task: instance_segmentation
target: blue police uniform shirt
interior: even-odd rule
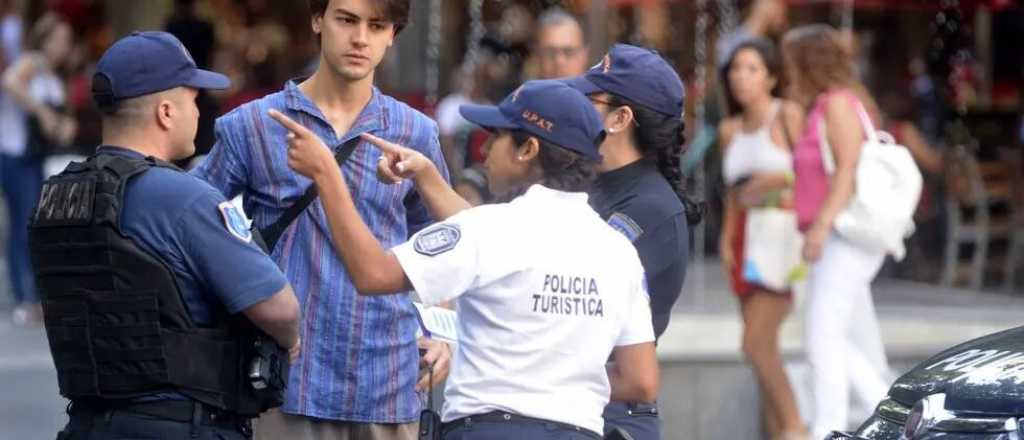
[[[601,174],[590,192],[590,204],[613,228],[626,235],[634,244],[646,274],[655,336],[660,337],[667,328],[672,308],[681,292],[689,257],[689,234],[684,206],[667,180],[662,176],[653,162],[648,160],[640,160],[626,166]]]
[[[252,242],[241,213],[224,199],[221,193],[203,181],[182,171],[166,168],[154,167],[130,179],[126,186],[121,211],[121,230],[145,250],[159,256],[173,271],[183,300],[194,323],[202,328],[215,326],[214,307],[222,307],[233,314],[271,297],[285,287],[287,280],[275,263]],[[133,151],[116,147],[102,146],[96,152],[142,159],[143,155]]]

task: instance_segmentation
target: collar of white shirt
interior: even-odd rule
[[[569,192],[556,190],[548,188],[540,184],[533,184],[524,195],[530,198],[578,202],[587,203],[588,199],[588,194],[581,192]]]

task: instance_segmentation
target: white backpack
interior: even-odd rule
[[[855,189],[847,207],[835,218],[834,227],[839,234],[856,245],[870,251],[882,251],[891,255],[899,262],[905,255],[904,240],[914,232],[913,214],[917,208],[922,189],[922,175],[909,151],[904,146],[896,144],[892,134],[876,130],[862,104],[858,102],[857,107],[859,118],[866,136],[857,165],[855,179]],[[825,131],[825,124],[823,119],[819,128],[821,151],[825,172],[831,176],[835,171],[835,162]]]

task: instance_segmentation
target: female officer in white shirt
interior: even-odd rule
[[[434,215],[445,220],[416,234],[410,241],[386,252],[362,221],[331,153],[313,133],[275,111],[272,116],[292,131],[289,142],[289,163],[296,171],[313,179],[319,191],[335,245],[361,294],[401,293],[413,288],[426,305],[454,300],[459,314],[459,340],[446,387],[442,419],[445,439],[595,439],[603,432],[602,410],[609,400],[653,401],[659,382],[649,304],[641,264],[630,241],[609,226],[588,206],[586,192],[596,176],[597,148],[603,137],[601,119],[585,96],[559,81],[530,81],[506,98],[499,106],[463,106],[463,117],[493,131],[487,163],[492,191],[498,194],[522,194],[508,203],[471,208],[446,185],[437,170],[415,152],[370,137],[395,163],[395,173],[412,179]],[[631,369],[622,371],[604,364],[612,353]]]

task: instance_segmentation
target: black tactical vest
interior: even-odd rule
[[[258,343],[258,330],[242,317],[230,317],[222,306],[215,311],[217,328],[199,328],[194,324],[183,301],[172,270],[160,257],[145,250],[122,233],[119,222],[126,182],[153,167],[177,167],[154,159],[135,159],[109,154],[97,154],[84,163],[73,163],[62,173],[46,181],[30,224],[30,251],[45,317],[45,325],[62,395],[69,399],[126,399],[163,392],[178,392],[212,406],[243,415],[255,415],[282,402],[283,379],[278,378],[280,387],[269,399],[264,391],[254,390],[247,378]],[[287,361],[284,357],[283,378],[287,378]]]

